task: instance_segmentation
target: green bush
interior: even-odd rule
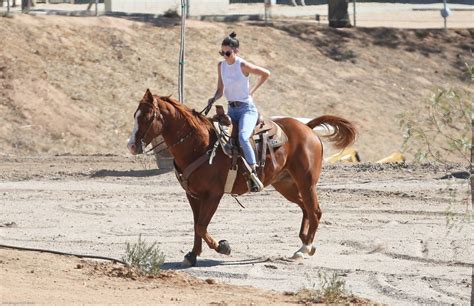
[[[314,283],[310,286],[313,288],[304,288],[298,291],[297,294],[302,302],[307,303],[332,303],[345,302],[349,301],[354,298],[347,290],[345,286],[345,280],[335,273],[335,272],[330,275],[318,270],[318,274],[320,289],[316,289],[316,285]]]
[[[467,168],[470,166],[471,144],[473,113],[473,95],[467,91],[452,89],[438,88],[432,94],[428,100],[423,103],[423,109],[420,111],[403,113],[399,116],[400,120],[400,125],[404,132],[404,141],[402,147],[404,152],[414,152],[415,161],[432,161],[443,164],[451,162],[460,162]]]
[[[121,259],[133,267],[137,268],[140,273],[144,275],[158,275],[164,262],[165,258],[164,254],[160,250],[155,241],[151,246],[141,239],[141,235],[139,235],[138,242],[133,244],[127,243],[126,246],[126,255]]]

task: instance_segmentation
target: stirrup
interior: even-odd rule
[[[263,190],[264,186],[263,184],[257,176],[256,173],[252,172],[250,174],[251,189],[250,187],[252,193],[253,192],[259,192]]]

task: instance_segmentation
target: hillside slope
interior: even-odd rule
[[[218,51],[223,37],[234,29],[241,41],[241,56],[272,71],[271,79],[256,93],[255,100],[263,114],[314,117],[325,114],[336,114],[356,122],[360,131],[357,147],[363,160],[376,160],[400,148],[402,137],[396,114],[406,111],[414,111],[436,86],[450,86],[470,90],[467,81],[462,79],[460,70],[466,61],[473,61],[468,48],[473,45],[474,30],[451,30],[446,33],[436,30],[402,30],[381,28],[334,30],[311,23],[277,23],[270,27],[252,23],[210,23],[189,20],[186,35],[186,104],[200,110],[215,90],[217,74]],[[0,19],[0,154],[53,154],[57,153],[88,154],[103,153],[128,154],[125,146],[133,124],[133,113],[139,100],[147,88],[160,95],[177,94],[179,27],[176,21],[166,20],[157,24],[145,23],[110,17],[88,18],[72,18],[56,16],[22,16]]]

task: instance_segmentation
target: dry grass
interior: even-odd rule
[[[217,62],[222,59],[217,52],[224,36],[235,29],[241,42],[241,54],[243,58],[272,70],[272,76],[256,94],[255,99],[260,111],[266,116],[281,115],[315,117],[325,114],[339,115],[355,122],[360,132],[356,146],[363,161],[378,160],[401,148],[403,139],[395,114],[405,111],[416,111],[417,106],[434,86],[447,83],[472,91],[464,79],[459,79],[457,72],[469,56],[472,30],[405,30],[385,28],[334,30],[313,23],[277,22],[271,27],[265,27],[258,23],[214,23],[191,20],[187,23],[186,38],[186,81],[185,88],[186,104],[201,110],[215,90],[217,74]],[[19,15],[12,18],[0,18],[0,40],[5,47],[0,49],[0,144],[3,153],[26,154],[89,154],[102,153],[127,154],[126,143],[133,126],[133,114],[147,87],[160,96],[177,93],[179,38],[179,23],[167,17],[168,22],[136,22],[123,18],[105,17],[93,18]],[[332,153],[328,146],[324,152]]]

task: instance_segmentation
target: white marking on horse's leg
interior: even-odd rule
[[[302,252],[298,251],[294,253],[292,257],[292,259],[299,260],[304,259],[304,254]]]
[[[138,118],[142,111],[138,110],[135,116],[134,126],[129,139],[127,146],[133,155],[136,152],[132,152],[131,147],[131,146],[135,144],[135,137],[139,127],[138,120]]]
[[[311,256],[314,255],[316,248],[312,245],[302,245],[302,246],[299,250],[295,252],[292,258],[295,259],[299,259],[304,258],[304,255],[307,254]]]

